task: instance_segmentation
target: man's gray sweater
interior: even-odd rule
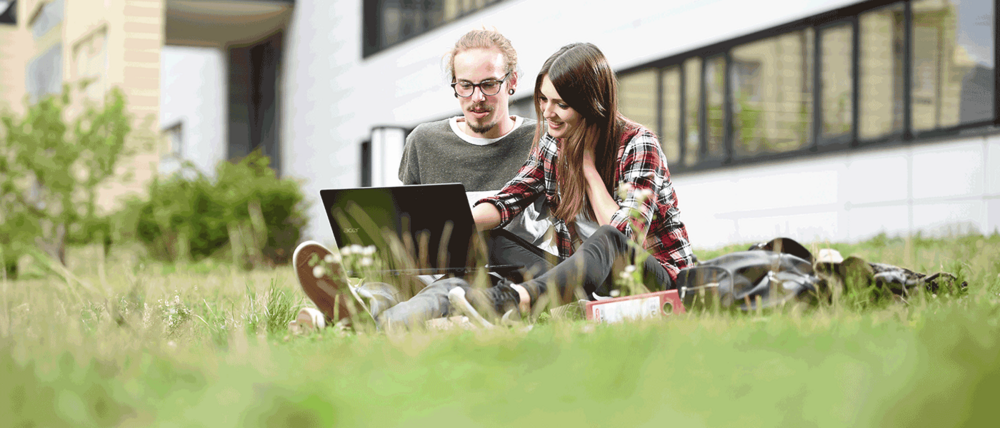
[[[467,192],[500,190],[517,172],[527,159],[532,144],[536,120],[524,118],[518,127],[498,140],[488,143],[483,139],[478,139],[483,145],[474,144],[461,138],[453,129],[449,119],[422,124],[416,127],[407,137],[399,170],[399,178],[405,184],[463,183]]]

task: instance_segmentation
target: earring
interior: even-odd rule
[[[508,91],[509,95],[514,95],[515,91],[514,89],[509,89]]]

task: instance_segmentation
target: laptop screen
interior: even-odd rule
[[[453,273],[471,268],[473,237],[478,236],[464,187],[458,183],[384,187],[333,189],[321,190],[321,197],[338,246],[342,248],[349,245],[374,246],[377,254],[393,269],[418,269],[425,273]]]

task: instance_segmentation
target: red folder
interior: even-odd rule
[[[626,320],[666,316],[685,313],[685,308],[675,289],[595,301],[586,302],[585,313],[587,320],[610,323]]]

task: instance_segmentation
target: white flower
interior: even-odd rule
[[[624,272],[626,273],[630,273],[635,272],[636,268],[634,265],[629,265],[624,268]]]
[[[357,244],[354,244],[349,247],[352,253],[357,254],[361,254],[363,251],[363,247]]]
[[[361,259],[360,264],[362,266],[371,266],[373,263],[373,259],[370,257],[365,257]]]
[[[325,272],[322,266],[315,266],[313,269],[313,274],[315,278],[322,278]]]
[[[351,255],[352,251],[351,246],[348,246],[341,249],[340,250],[341,255],[346,256],[347,256]]]
[[[373,255],[376,251],[375,245],[371,245],[364,248],[362,254],[367,255]]]

